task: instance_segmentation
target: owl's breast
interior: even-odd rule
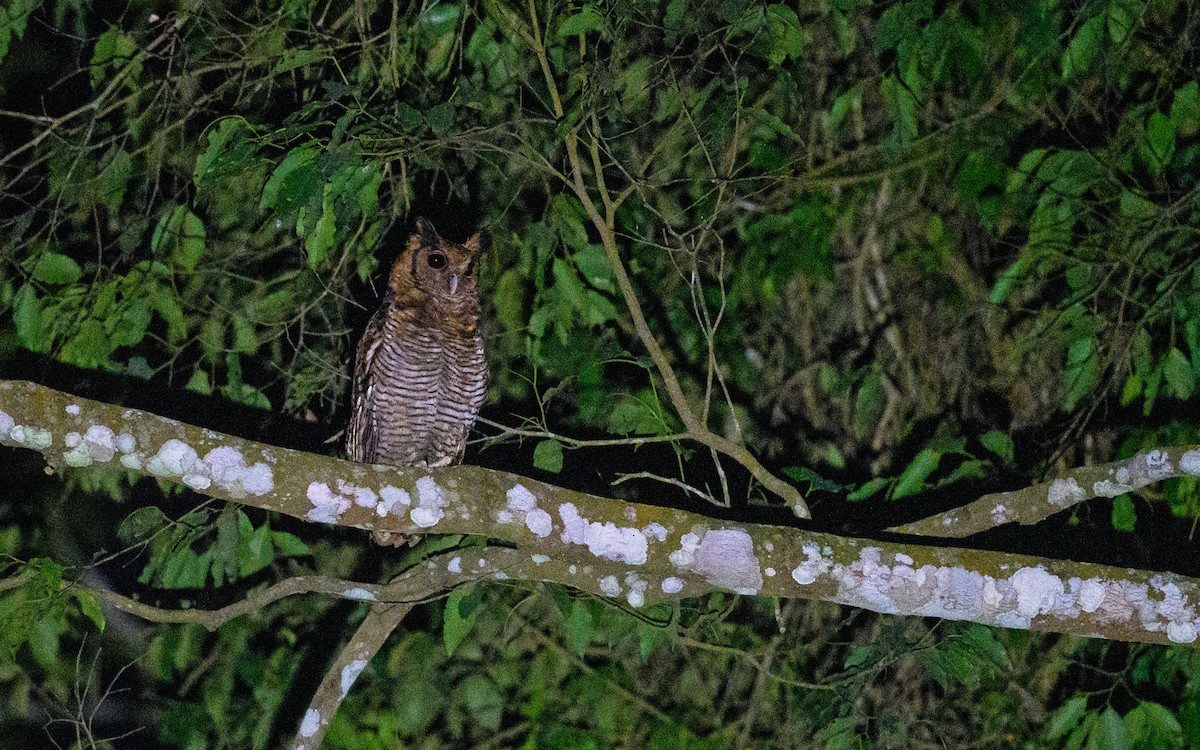
[[[445,328],[418,324],[419,319],[389,316],[371,363],[371,394],[373,439],[377,462],[399,465],[446,465],[460,460],[470,426],[474,422],[486,394],[487,368],[482,339],[473,326],[469,335],[454,335]]]

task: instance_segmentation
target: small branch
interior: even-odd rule
[[[584,182],[584,170],[579,151],[578,125],[565,134],[565,143],[570,168],[567,183],[580,202],[599,236],[622,298],[630,314],[636,333],[658,370],[668,397],[691,438],[738,461],[769,491],[783,499],[797,517],[810,519],[811,515],[803,496],[797,488],[769,472],[747,448],[710,431],[692,410],[669,360],[657,341],[647,322],[633,285],[620,256],[615,230],[617,202],[613,200],[604,183],[601,170],[595,176],[604,207],[603,215],[593,200]],[[532,32],[529,40],[543,73],[556,119],[561,120],[565,113],[539,28],[534,0],[528,0]],[[598,133],[593,132],[592,147],[593,164],[600,165]]]
[[[1037,523],[1061,511],[1095,497],[1115,497],[1166,479],[1200,474],[1200,446],[1190,445],[1146,451],[1124,460],[1073,469],[1055,480],[1012,491],[988,494],[970,503],[921,520],[887,529],[894,532],[936,537],[961,538],[1009,523],[1028,525]]]
[[[369,662],[383,646],[391,634],[412,608],[412,604],[375,604],[369,610],[367,616],[326,672],[310,704],[290,746],[294,750],[320,747],[330,723],[354,682]]]

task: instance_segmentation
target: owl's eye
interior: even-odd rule
[[[426,260],[431,268],[438,269],[445,267],[447,264],[447,259],[445,255],[440,253],[431,253]]]
[[[469,276],[474,269],[475,262],[473,260],[468,263],[466,269],[465,274]]]

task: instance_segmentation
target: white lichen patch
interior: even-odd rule
[[[515,522],[524,524],[529,531],[539,538],[544,538],[550,535],[553,529],[553,519],[547,511],[537,507],[537,500],[535,495],[520,483],[507,490],[507,507],[498,511],[496,517],[498,523],[506,524]]]
[[[447,565],[447,570],[452,573],[461,574],[462,570],[461,564],[463,559],[459,556],[452,558]]]
[[[380,499],[376,507],[376,512],[380,517],[384,517],[391,513],[396,506],[402,506],[405,508],[411,506],[411,497],[406,490],[389,485],[383,485],[379,491]],[[394,515],[404,515],[402,511]]]
[[[261,461],[249,467],[241,451],[229,446],[219,446],[209,451],[203,459],[193,464],[182,480],[192,486],[197,486],[201,481],[206,480],[235,495],[248,494],[259,496],[269,492],[274,488],[272,468]]]
[[[1135,488],[1125,483],[1108,480],[1103,480],[1093,483],[1093,495],[1100,497],[1114,497],[1131,491]]]
[[[1001,525],[1009,522],[1010,520],[1007,507],[1003,503],[998,503],[991,511],[991,518],[994,524]]]
[[[240,480],[243,489],[252,496],[260,496],[272,491],[274,487],[272,470],[266,463],[258,462],[246,469]]]
[[[15,421],[13,417],[0,409],[0,435],[10,435],[11,432],[15,425]]]
[[[1167,625],[1166,632],[1169,640],[1175,643],[1191,643],[1195,641],[1198,634],[1195,622],[1176,622],[1172,621]]]
[[[680,547],[669,555],[669,559],[671,563],[678,567],[687,567],[691,565],[694,560],[696,551],[699,546],[700,538],[698,534],[690,532],[681,536],[680,543]]]
[[[621,587],[619,582],[615,575],[608,575],[599,581],[599,589],[605,596],[615,597],[621,595]]]
[[[894,561],[900,564],[909,566],[913,565],[914,561],[912,557],[902,552],[898,552],[894,554]]]
[[[531,511],[526,515],[525,523],[527,528],[536,536],[543,538],[547,537],[552,533],[553,527],[552,516],[547,512],[539,508]]]
[[[310,707],[306,712],[298,733],[303,737],[311,737],[315,735],[320,726],[320,714],[318,710]]]
[[[341,693],[343,698],[346,696],[355,681],[367,665],[367,661],[362,659],[356,659],[345,665],[341,671]]]
[[[375,601],[377,598],[375,594],[365,589],[359,587],[355,587],[345,591],[343,594],[346,598],[365,601]]]
[[[668,533],[666,528],[657,522],[653,522],[642,528],[642,533],[649,539],[653,539],[661,542],[665,541]]]
[[[1103,604],[1106,593],[1104,585],[1095,579],[1080,580],[1075,578],[1068,582],[1072,589],[1077,589],[1077,598],[1081,611],[1089,613],[1095,612]]]
[[[1065,594],[1065,587],[1061,578],[1038,567],[1020,568],[1008,579],[1016,596],[1016,612],[1028,621],[1038,615],[1052,612],[1059,597]]]
[[[306,517],[310,520],[323,523],[337,523],[343,513],[351,507],[351,500],[334,492],[327,484],[313,481],[307,488],[307,497],[314,506],[307,512]]]
[[[527,512],[537,508],[537,501],[535,496],[527,488],[520,484],[511,487],[506,493],[508,507],[513,510]]]
[[[564,503],[559,506],[559,515],[563,525],[562,541],[569,544],[586,545],[592,554],[607,560],[623,562],[627,564],[642,565],[646,563],[648,555],[648,540],[637,528],[618,526],[611,522],[590,522],[581,516],[573,503]]]
[[[1150,479],[1154,481],[1157,481],[1174,476],[1175,471],[1169,460],[1169,454],[1164,451],[1155,449],[1148,452],[1145,457],[1146,469]]]
[[[689,568],[702,576],[711,584],[741,594],[756,595],[764,583],[760,563],[753,550],[753,538],[743,528],[708,530],[700,540]]]
[[[50,447],[53,441],[52,435],[49,431],[35,427],[15,424],[8,431],[9,437],[17,443],[34,450],[41,450]]]
[[[149,459],[146,465],[146,470],[157,476],[168,477],[181,477],[190,472],[195,464],[199,459],[196,451],[189,445],[178,439],[170,439],[163,444],[155,455]]]
[[[643,579],[633,572],[628,572],[625,577],[625,584],[627,589],[626,600],[631,607],[638,608],[642,607],[645,602],[645,591],[648,585],[647,580]]]
[[[532,554],[531,557],[531,561],[536,565],[540,565],[548,562],[552,559],[548,556],[543,554]]]
[[[680,592],[683,590],[685,583],[682,579],[672,576],[664,579],[661,584],[661,588],[664,593],[671,594],[675,594]]]
[[[1185,473],[1194,476],[1200,476],[1200,449],[1187,451],[1183,454],[1180,460],[1180,470]],[[3,422],[3,418],[0,416],[0,430],[2,430]]]
[[[93,460],[98,463],[106,463],[112,460],[116,453],[118,448],[116,435],[112,429],[105,425],[91,425],[84,435],[84,442],[87,446]]]
[[[446,515],[444,510],[448,503],[444,492],[431,477],[426,476],[418,479],[416,486],[418,497],[418,505],[410,511],[410,518],[418,527],[427,528],[434,526]]]
[[[338,493],[351,497],[355,505],[366,508],[373,508],[377,506],[379,496],[370,488],[352,484],[340,479],[337,482]]]
[[[70,404],[65,407],[66,413],[70,415],[76,415],[80,414],[81,409],[78,404]]]
[[[1086,493],[1073,477],[1055,479],[1050,485],[1047,495],[1047,501],[1052,507],[1063,508],[1074,505],[1086,499]]]
[[[83,437],[80,433],[72,431],[68,433],[64,436],[64,446],[69,449],[63,452],[62,456],[64,461],[68,466],[77,467],[83,467],[90,466],[93,461],[89,450],[83,441]]]
[[[117,438],[117,448],[123,453],[131,453],[135,451],[136,447],[136,440],[133,435],[126,433],[121,433]]]
[[[768,567],[763,570],[766,577],[773,577],[777,574],[775,568],[772,567]]]
[[[792,577],[799,585],[808,585],[814,583],[820,575],[827,573],[832,567],[833,561],[822,555],[820,546],[812,541],[802,544],[802,551],[807,559],[792,570]]]

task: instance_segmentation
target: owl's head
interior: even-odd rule
[[[478,265],[477,261],[482,250],[480,233],[474,234],[462,244],[451,242],[440,237],[431,222],[423,218],[417,218],[415,231],[409,236],[404,250],[393,267],[388,284],[399,295],[413,288],[446,301],[474,300],[477,292]]]

